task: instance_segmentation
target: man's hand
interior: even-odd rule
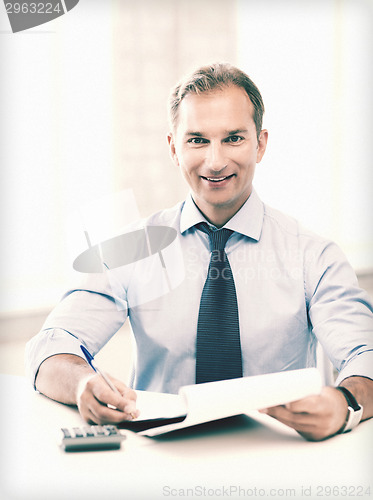
[[[278,406],[262,410],[262,412],[271,416],[291,427],[308,440],[319,441],[333,436],[341,429],[347,418],[348,406],[346,399],[340,391],[331,387],[325,387],[319,395],[311,396],[295,402],[282,406]],[[359,404],[363,406],[363,420],[373,417],[373,380],[359,376],[352,376],[343,380],[341,385],[347,388],[355,397]]]
[[[137,417],[139,413],[136,409],[136,393],[121,382],[110,377],[114,385],[123,396],[118,396],[107,384],[102,377],[95,373],[85,360],[77,356],[68,354],[59,354],[47,358],[40,366],[36,380],[36,388],[47,397],[69,405],[77,405],[82,416],[89,423],[98,424],[111,423],[115,424],[127,420],[132,420]]]
[[[319,441],[335,435],[342,427],[347,417],[348,407],[346,399],[341,392],[334,388],[330,387],[324,387],[319,395],[311,396],[282,406],[278,406],[262,410],[262,412],[267,414],[294,429],[306,439],[313,441]]]
[[[119,380],[109,377],[122,396],[117,395],[106,383],[100,375],[94,374],[81,380],[78,387],[77,398],[77,405],[80,413],[85,420],[91,424],[106,424],[110,423],[115,424],[125,421],[134,419],[138,417],[139,412],[136,408],[136,393]]]

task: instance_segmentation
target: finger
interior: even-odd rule
[[[99,424],[97,425],[110,424],[116,424],[120,423],[124,420],[123,419],[117,422],[115,420],[112,416],[106,417],[102,415],[96,414],[95,410],[93,409],[87,409],[85,414],[84,417],[87,422],[92,425]]]
[[[319,398],[325,400],[321,403],[317,401],[315,405],[319,409],[314,413],[299,410],[307,408],[297,403],[295,412],[290,410],[291,405],[278,406],[261,410],[262,413],[265,413],[297,431],[301,435],[306,439],[312,441],[321,441],[335,434],[341,426],[340,418],[343,418],[343,413],[335,412],[335,404],[330,404],[330,396],[335,393],[325,389],[323,395]],[[338,392],[333,389],[332,391]]]
[[[133,419],[138,418],[140,413],[136,406],[137,396],[136,392],[123,384],[119,383],[117,387],[120,391],[122,395],[122,400],[117,403],[116,408],[122,411]],[[115,381],[118,382],[120,381]]]
[[[278,408],[282,407],[294,413],[306,414],[307,413],[311,415],[313,414],[315,415],[320,414],[326,412],[330,409],[327,399],[324,394],[319,395],[313,395],[294,401],[272,408]],[[328,389],[327,387],[323,390]]]
[[[118,389],[126,400],[130,400],[136,403],[137,399],[137,395],[135,391],[132,389],[126,386],[124,386],[121,390],[119,386]]]
[[[136,400],[137,396],[136,392],[121,381],[107,374],[105,374],[107,378],[109,378],[112,383],[116,388],[124,397],[128,397],[130,399]]]
[[[132,420],[138,417],[139,412],[136,408],[135,399],[136,401],[136,395],[134,391],[122,385],[121,389],[124,395],[120,396],[110,389],[104,381],[100,378],[93,377],[88,380],[84,389],[80,395],[78,407],[80,412],[85,420],[92,420],[96,423],[118,423],[127,420]]]
[[[321,426],[322,420],[317,418],[315,420],[314,416],[306,413],[294,413],[283,407],[275,407],[267,409],[266,413],[270,416],[274,418],[285,425],[292,428],[303,435],[303,434],[312,435],[319,436],[319,429]],[[306,435],[305,437],[309,439]]]
[[[104,392],[99,392],[99,398],[94,392],[92,395],[94,399],[90,401],[89,405],[92,411],[98,418],[107,420],[108,419],[113,422],[119,422],[125,420],[133,420],[139,416],[139,412],[136,408],[135,400],[131,399],[127,399],[126,397],[119,396],[112,391],[106,392],[106,388]]]
[[[95,414],[94,414],[86,403],[87,402],[83,400],[78,404],[78,408],[80,413],[82,417],[88,424],[92,425],[101,423],[100,421]]]
[[[101,404],[97,404],[89,408],[90,413],[92,418],[96,423],[105,424],[111,423],[113,424],[117,424],[122,422],[127,421],[133,420],[133,416],[129,413],[124,412],[113,409]]]
[[[137,417],[138,413],[136,409],[129,405],[124,412],[123,411],[111,408],[97,400],[92,394],[88,393],[82,400],[82,404],[80,410],[83,417],[87,420],[92,420],[95,424],[114,423],[119,423],[125,421],[132,420]]]
[[[285,408],[294,413],[318,413],[321,401],[319,396],[310,396],[299,400],[295,401],[285,404]]]
[[[341,427],[345,419],[346,411],[346,402],[344,398],[340,398],[337,389],[330,387],[324,387],[320,395],[308,397],[285,405],[286,409],[294,413],[308,414],[318,422],[322,421],[325,427],[330,427],[332,433],[334,426],[336,431]]]
[[[116,387],[118,386],[118,390],[122,394],[120,395],[115,392],[100,378],[88,380],[87,389],[91,392],[98,402],[102,404],[126,413],[132,413],[136,413],[136,392],[130,389],[120,382],[113,379],[112,380]],[[126,408],[128,405],[128,412],[127,412]]]

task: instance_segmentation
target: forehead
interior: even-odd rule
[[[224,127],[228,130],[231,130],[254,125],[253,117],[254,113],[254,107],[249,97],[243,88],[235,86],[230,86],[222,89],[217,89],[199,94],[190,93],[181,101],[178,112],[177,125],[177,129],[192,129],[198,131],[213,127]]]

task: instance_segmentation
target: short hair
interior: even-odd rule
[[[176,126],[177,122],[179,105],[184,98],[189,94],[200,94],[206,92],[210,92],[216,89],[223,89],[229,86],[234,85],[244,89],[253,105],[254,109],[254,114],[253,118],[255,125],[258,139],[261,131],[264,111],[264,105],[262,97],[258,88],[245,72],[227,63],[216,63],[210,65],[201,67],[195,70],[192,74],[185,77],[172,89],[169,99],[169,109],[168,107],[170,125],[173,130]]]

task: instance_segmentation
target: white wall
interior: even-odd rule
[[[78,6],[65,15],[49,23],[31,30],[12,34],[4,10],[4,5],[0,5],[2,55],[1,62],[1,150],[2,178],[1,183],[2,279],[1,311],[11,311],[49,307],[58,300],[67,282],[67,276],[71,268],[65,233],[65,216],[74,206],[106,193],[111,189],[112,149],[112,37],[112,12],[109,4],[80,2]]]
[[[372,155],[373,116],[372,111],[373,66],[372,47],[373,3],[362,0],[262,0],[240,0],[238,12],[238,62],[261,88],[266,108],[264,126],[269,129],[269,143],[264,159],[257,169],[256,188],[266,202],[296,217],[308,227],[337,241],[358,271],[373,268],[372,207],[373,182]]]

